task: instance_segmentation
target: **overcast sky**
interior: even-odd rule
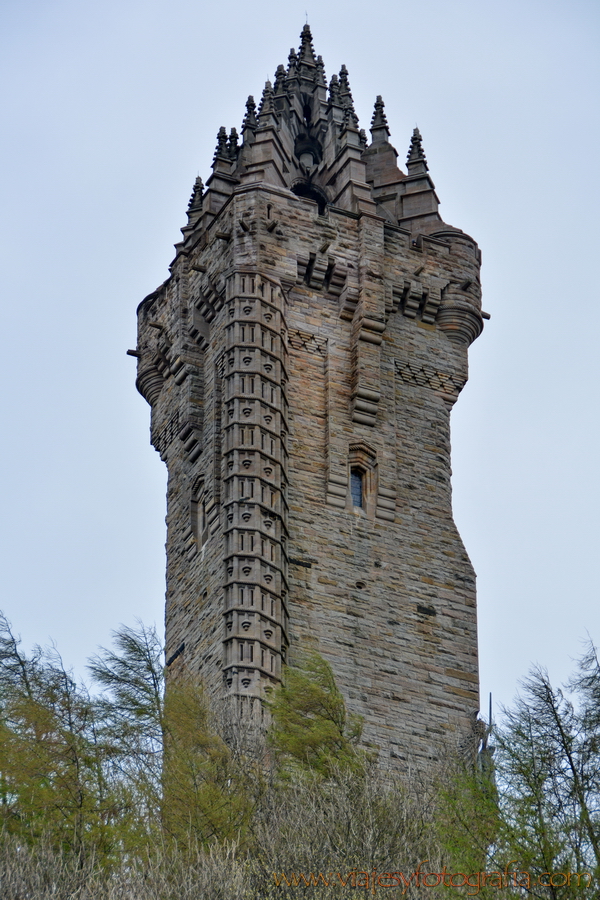
[[[203,3],[197,0],[4,0],[0,8],[0,80],[5,133],[0,153],[3,358],[1,566],[4,610],[27,645],[55,640],[66,662],[82,672],[86,658],[110,639],[110,629],[138,618],[163,626],[166,469],[148,443],[149,407],[134,388],[135,360],[125,354],[136,342],[136,306],[166,278],[195,176],[208,177],[219,125],[240,129],[247,94],[256,96],[295,45],[307,14],[328,78],[346,63],[361,127],[368,128],[376,94],[383,94],[394,144],[403,163],[413,127],[419,126],[445,221],[471,234],[482,248],[484,307],[492,317],[470,351],[470,379],[453,412],[454,514],[478,575],[482,695],[508,704],[532,662],[547,666],[555,682],[567,678],[587,633],[600,643],[599,564],[598,369],[599,34],[600,8],[596,0],[402,0]]]

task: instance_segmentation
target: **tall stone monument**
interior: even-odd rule
[[[478,704],[475,576],[451,515],[449,415],[467,377],[467,347],[482,331],[478,246],[468,235],[442,221],[419,130],[413,131],[405,171],[398,167],[381,96],[376,99],[369,140],[358,126],[346,66],[328,81],[306,25],[298,48],[265,86],[259,106],[249,96],[240,136],[221,127],[207,188],[197,178],[169,279],[139,305],[138,388],[152,407],[151,441],[168,467],[166,637],[168,670],[202,678],[214,694],[232,695],[251,715],[262,717],[264,692],[281,680],[284,666],[314,648],[330,662],[349,708],[365,717],[365,738],[398,763],[430,760],[471,735]]]

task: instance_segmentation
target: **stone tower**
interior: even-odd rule
[[[478,246],[467,234],[442,222],[419,131],[413,131],[405,172],[398,168],[381,97],[376,98],[369,142],[358,126],[346,67],[327,81],[307,24],[302,30],[300,47],[266,84],[258,110],[249,96],[240,136],[221,127],[207,188],[197,178],[169,279],[139,305],[138,388],[152,407],[151,440],[168,467],[166,637],[168,670],[198,674],[213,692],[232,695],[260,717],[265,689],[280,682],[283,667],[309,648],[319,651],[331,664],[349,708],[365,717],[365,738],[395,760],[427,760],[468,737],[478,708],[475,576],[451,515],[449,413],[467,378],[467,347],[482,331]]]

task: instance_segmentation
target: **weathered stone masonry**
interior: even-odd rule
[[[310,30],[304,26],[300,48],[266,85],[259,109],[249,97],[241,137],[221,129],[207,190],[197,178],[169,279],[139,306],[138,388],[152,407],[151,440],[168,467],[166,640],[168,670],[198,673],[216,695],[230,695],[260,716],[265,689],[281,680],[282,666],[312,647],[329,659],[350,708],[365,717],[365,737],[398,763],[428,760],[469,738],[478,706],[475,576],[451,516],[449,412],[467,378],[467,347],[482,330],[478,247],[468,235],[442,222],[419,131],[413,132],[405,174],[398,168],[381,98],[376,100],[369,145],[358,125],[345,67],[327,83],[321,58],[315,57]]]

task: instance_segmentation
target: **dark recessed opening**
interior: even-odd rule
[[[300,182],[292,187],[292,192],[297,196],[312,200],[317,203],[319,215],[324,216],[327,204],[327,200],[320,190],[313,185],[305,182]]]

